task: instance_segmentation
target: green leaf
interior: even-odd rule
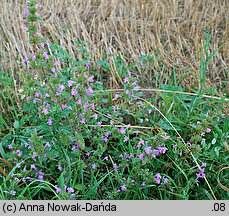
[[[37,29],[35,25],[29,27],[29,32],[32,34],[36,33]]]
[[[37,1],[27,1],[27,6],[31,7],[36,5],[37,3]]]
[[[216,143],[216,138],[213,138],[211,142],[213,145]]]
[[[70,136],[65,134],[65,133],[62,132],[61,135],[61,140],[63,144],[68,144],[70,140],[71,142],[72,140]]]
[[[83,137],[81,133],[79,132],[78,131],[75,135],[76,141],[79,146],[80,149],[83,150],[85,149],[85,142]]]
[[[5,150],[4,152],[2,141],[0,144],[0,154],[3,159],[5,159]]]
[[[64,180],[64,176],[62,175],[61,174],[57,181],[58,185],[61,189],[63,189],[65,184]]]
[[[77,190],[85,190],[85,186],[82,184],[77,184],[73,187]]]
[[[20,127],[19,121],[15,121],[13,124],[13,126],[15,129],[19,129]]]

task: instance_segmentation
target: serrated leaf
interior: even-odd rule
[[[76,137],[76,141],[80,149],[83,150],[85,149],[85,142],[83,137],[81,133],[79,132],[77,132],[75,136]]]

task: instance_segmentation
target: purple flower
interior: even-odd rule
[[[206,167],[206,163],[203,163],[203,161],[201,166],[203,167]]]
[[[107,157],[103,158],[103,160],[108,161],[108,157],[106,156]]]
[[[64,105],[61,105],[61,108],[64,109],[68,107],[65,103]]]
[[[73,150],[78,150],[79,148],[79,146],[77,144],[73,146],[72,149]]]
[[[138,129],[137,131],[134,131],[134,132],[137,136],[139,133]]]
[[[168,178],[164,178],[163,182],[164,184],[168,184],[169,180]]]
[[[130,95],[131,91],[130,93],[130,89],[129,91],[128,89],[124,92],[128,95]]]
[[[125,134],[126,132],[125,128],[121,127],[118,131],[122,134]]]
[[[204,135],[205,137],[205,132],[203,132],[199,135],[203,137]]]
[[[142,184],[142,186],[146,186],[146,182],[142,182],[141,186]]]
[[[93,111],[95,109],[95,105],[92,103],[91,105],[90,103],[90,107]]]
[[[51,146],[49,142],[46,142],[45,147],[51,147]]]
[[[155,182],[158,184],[160,184],[161,178],[162,178],[160,174],[161,173],[157,173],[154,178]]]
[[[47,115],[48,113],[48,109],[44,108],[42,112],[43,114]]]
[[[198,169],[200,170],[200,173],[195,174],[197,175],[197,181],[198,179],[199,178],[204,178],[205,176],[205,172],[204,174],[205,169],[203,168]]]
[[[90,152],[87,152],[86,155],[87,156],[89,157],[90,156]]]
[[[24,64],[28,64],[29,60],[28,62],[28,59],[24,59],[23,62]]]
[[[32,54],[32,61],[35,61],[36,59],[36,55]]]
[[[60,66],[60,61],[58,59],[55,63],[55,65]]]
[[[62,191],[58,186],[58,185],[53,186],[55,187],[57,193],[61,193]]]
[[[73,193],[74,191],[74,189],[70,187],[67,188],[68,193]]]
[[[71,91],[71,95],[74,96],[78,93],[76,89],[72,89]]]
[[[90,76],[88,79],[88,82],[92,83],[93,81],[94,83],[94,76]]]
[[[30,167],[32,169],[37,170],[37,167],[33,164],[31,164]]]
[[[47,98],[49,98],[51,96],[47,93],[45,93],[44,97]]]
[[[88,103],[87,101],[84,105],[84,110],[85,112],[88,108]]]
[[[131,183],[134,183],[136,181],[133,179],[132,178]]]
[[[154,178],[154,181],[158,184],[160,184],[160,179],[156,178]]]
[[[129,158],[134,158],[134,154],[130,153],[129,156]]]
[[[106,142],[108,142],[108,137],[101,137],[102,140]]]
[[[105,137],[109,137],[110,133],[108,130],[105,134]]]
[[[90,62],[87,62],[85,67],[88,68],[92,65],[91,64]]]
[[[201,122],[199,121],[196,122],[197,125],[201,125]]]
[[[139,154],[138,157],[141,159],[139,160],[143,160],[144,154]]]
[[[158,147],[158,150],[160,154],[165,154],[168,149],[165,147]]]
[[[44,6],[40,3],[38,3],[34,6],[37,8],[42,8]]]
[[[114,165],[113,164],[115,171],[116,172],[117,172],[118,166],[115,162]]]
[[[124,138],[124,142],[127,142],[129,140],[128,136],[125,136]]]
[[[96,124],[100,126],[102,125],[102,121],[100,121]]]
[[[82,124],[85,124],[86,122],[85,118],[82,118],[81,121]]]
[[[43,180],[44,174],[45,173],[40,171],[38,175],[38,179],[41,180]]]
[[[37,97],[41,96],[41,93],[39,92],[35,92],[34,96],[35,94],[35,97]]]
[[[206,133],[210,133],[211,131],[211,129],[210,128],[206,128]]]
[[[126,185],[125,184],[121,186],[121,190],[124,191],[128,190],[127,189]]]
[[[138,145],[144,144],[144,140],[140,138],[140,142],[139,140]]]
[[[72,86],[74,82],[70,80],[68,80],[68,87],[71,87]]]
[[[45,53],[44,51],[43,56],[47,61],[49,58],[49,56],[46,51]]]
[[[115,94],[115,98],[114,99],[116,100],[120,97],[119,94]]]
[[[11,189],[10,193],[13,197],[14,196],[16,195],[16,191],[12,190]]]
[[[166,135],[162,135],[161,137],[165,140],[171,139],[170,138],[170,136]]]
[[[124,83],[129,83],[129,78],[127,77],[124,78]]]
[[[21,150],[17,150],[16,153],[19,158],[22,154],[22,151]]]
[[[161,179],[162,178],[160,173],[158,173],[154,176],[157,178]]]
[[[10,149],[14,148],[13,147],[11,144],[7,147]]]
[[[24,12],[26,16],[30,15],[30,12],[28,6],[25,6],[25,12]]]
[[[45,46],[44,42],[43,42],[38,45],[43,48],[44,48],[44,44]]]
[[[152,153],[152,149],[151,146],[149,146],[145,148],[146,155],[147,154],[151,154]]]
[[[60,165],[59,164],[57,168],[60,172],[62,170],[62,166]]]
[[[64,85],[60,85],[58,89],[59,92],[63,91],[65,88],[65,86]]]
[[[93,93],[93,90],[90,86],[86,91],[87,96],[90,97],[91,93]]]
[[[53,122],[52,121],[51,119],[48,119],[47,124],[51,126]]]
[[[51,68],[51,72],[55,73],[56,69],[57,68],[53,67]]]
[[[114,112],[117,111],[118,107],[117,109],[117,106],[114,106],[113,109]]]
[[[98,117],[98,114],[96,112],[95,114],[91,116],[95,119],[99,118]]]
[[[93,163],[91,167],[93,168],[91,169],[95,169],[96,165],[95,163],[94,164]]]
[[[81,105],[82,105],[82,99],[80,97],[79,99],[76,103],[76,104]]]

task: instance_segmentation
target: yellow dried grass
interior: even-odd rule
[[[209,85],[216,83],[227,82],[228,46],[228,23],[227,14],[229,4],[227,0],[123,0],[59,0],[52,1],[43,0],[39,1],[44,5],[41,15],[44,20],[44,27],[42,33],[44,37],[49,36],[49,42],[54,42],[58,41],[63,47],[71,53],[76,52],[76,47],[74,43],[77,40],[84,40],[87,44],[86,48],[91,55],[92,59],[97,60],[101,58],[100,51],[102,50],[110,54],[120,54],[124,55],[127,62],[134,61],[137,63],[139,70],[135,71],[139,78],[145,76],[141,70],[139,56],[145,54],[155,55],[156,52],[160,51],[160,63],[164,64],[169,72],[171,68],[176,68],[178,77],[191,68],[191,72],[186,80],[187,84],[194,82],[198,77],[198,73],[197,69],[200,61],[200,52],[203,48],[204,41],[203,34],[204,29],[211,28],[212,38],[211,50],[217,49],[221,45],[223,45],[211,62],[209,72]],[[25,1],[21,0],[0,0],[0,66],[10,66],[11,68],[16,66],[16,53],[20,52],[19,59],[24,58],[28,49],[25,42],[26,38],[20,28],[23,24],[22,22],[23,8]],[[164,73],[157,70],[157,61],[147,76],[147,80],[152,81],[152,75],[156,73]],[[113,75],[115,73],[115,68],[111,66]],[[108,61],[112,65],[112,58]]]

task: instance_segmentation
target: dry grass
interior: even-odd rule
[[[49,42],[58,42],[67,50],[71,53],[76,53],[74,41],[78,40],[82,40],[86,41],[88,51],[94,60],[102,59],[101,50],[109,54],[122,54],[127,62],[134,61],[137,63],[136,71],[133,71],[138,77],[151,86],[155,76],[159,74],[162,82],[166,83],[171,75],[171,68],[176,69],[177,77],[179,77],[189,70],[188,76],[182,80],[182,84],[192,85],[198,78],[198,68],[200,60],[200,51],[203,50],[204,42],[204,29],[209,28],[212,34],[211,50],[216,50],[221,44],[222,46],[209,65],[208,78],[208,85],[214,85],[221,89],[223,83],[227,83],[228,76],[227,72],[228,54],[228,17],[229,5],[227,0],[117,0],[58,0],[52,1],[42,0],[41,3],[45,6],[41,14],[44,21],[44,28],[42,32],[43,36],[49,36]],[[20,52],[19,59],[24,57],[27,49],[25,41],[27,39],[20,29],[22,22],[23,6],[26,2],[22,0],[0,0],[0,66],[15,67],[15,61],[16,53]],[[154,56],[159,51],[160,57],[145,74],[139,58],[142,55],[150,54]],[[112,57],[108,60],[112,69],[111,73],[115,75],[116,71]],[[158,65],[158,61],[166,67],[166,70],[160,71]]]

